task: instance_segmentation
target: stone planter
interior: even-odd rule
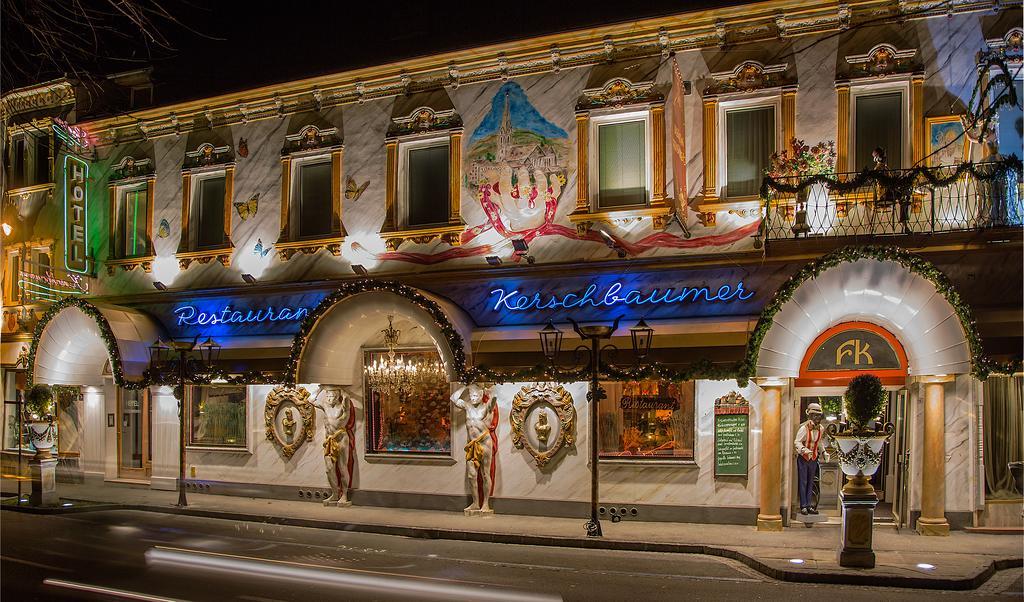
[[[34,459],[38,460],[51,458],[51,450],[55,442],[52,423],[48,421],[31,421],[27,423],[30,444],[36,449]]]

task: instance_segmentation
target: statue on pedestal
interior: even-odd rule
[[[333,494],[323,502],[325,506],[347,506],[352,504],[349,499],[355,455],[354,425],[355,417],[351,400],[343,391],[341,387],[336,385],[322,385],[313,400],[313,406],[324,413],[324,457],[327,476]]]
[[[466,454],[466,477],[470,481],[473,503],[465,509],[465,515],[492,514],[490,499],[493,494],[496,466],[497,437],[495,432],[498,421],[498,408],[490,391],[474,384],[456,390],[451,398],[455,406],[465,411],[467,435]]]

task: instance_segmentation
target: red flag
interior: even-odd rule
[[[678,215],[681,224],[685,225],[688,214],[687,174],[686,170],[687,160],[686,156],[684,102],[685,88],[676,58],[673,56],[672,63],[673,78],[672,123],[671,133],[672,145],[672,163],[674,179],[674,192],[678,207],[677,208]]]

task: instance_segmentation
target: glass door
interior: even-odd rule
[[[124,478],[147,479],[151,473],[150,443],[150,407],[148,391],[120,389],[118,407],[118,477]]]
[[[894,464],[893,477],[894,475],[892,506],[892,512],[896,528],[899,529],[907,523],[909,493],[908,489],[909,475],[910,453],[908,447],[909,440],[908,391],[904,389],[891,394],[889,420],[895,425],[895,432],[890,444],[890,459]]]

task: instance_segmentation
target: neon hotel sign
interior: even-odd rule
[[[619,281],[604,287],[592,283],[584,290],[560,295],[548,292],[525,293],[517,289],[509,290],[498,288],[491,291],[494,312],[519,312],[554,309],[573,309],[589,307],[604,309],[619,307],[634,307],[702,303],[707,304],[737,300],[744,301],[749,299],[756,293],[745,289],[742,280],[734,286],[723,284],[715,290],[706,286],[657,289],[627,289]]]
[[[310,310],[305,307],[294,308],[286,307],[276,309],[272,306],[268,306],[261,309],[235,310],[231,305],[224,306],[220,311],[205,312],[192,305],[178,306],[173,311],[177,319],[177,326],[202,326],[224,324],[255,324],[271,322],[298,321],[306,317]]]

